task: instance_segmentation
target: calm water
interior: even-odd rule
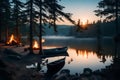
[[[101,50],[98,50],[97,39],[95,38],[81,38],[67,37],[63,37],[57,36],[59,37],[54,36],[48,37],[42,37],[45,39],[45,43],[43,43],[44,48],[52,48],[64,46],[68,46],[68,51],[66,51],[70,54],[68,55],[70,56],[66,57],[65,66],[64,65],[63,69],[69,69],[71,72],[73,74],[77,72],[78,73],[82,73],[84,68],[88,68],[88,67],[92,69],[93,70],[95,70],[105,68],[105,66],[110,65],[112,63],[112,59],[114,55],[114,48],[115,50],[114,45],[115,47],[114,43],[111,38],[107,37],[109,38],[103,38],[101,41]],[[51,57],[53,58],[48,58],[48,62],[52,62],[56,60],[63,58],[61,57]],[[43,67],[44,70],[46,70],[46,67]]]

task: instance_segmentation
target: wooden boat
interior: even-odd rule
[[[68,47],[60,47],[62,48],[57,48],[47,49],[43,49],[43,53],[42,57],[48,57],[61,56],[68,56],[68,55],[67,51]],[[30,49],[28,48],[24,48],[24,51],[28,51]],[[38,49],[33,49],[36,50],[40,50]]]
[[[47,75],[51,76],[55,74],[62,69],[65,64],[65,57],[63,58],[58,60],[47,64]]]
[[[48,49],[44,49],[43,52],[43,56],[41,57],[48,57],[61,56],[68,56],[67,49],[69,48],[65,47],[60,47],[62,48],[58,48]]]
[[[66,47],[62,47],[60,48],[47,49],[44,49],[43,52],[48,55],[49,53],[53,53],[53,52],[57,53],[62,52],[66,52],[68,48]]]

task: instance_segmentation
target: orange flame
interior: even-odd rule
[[[14,41],[16,43],[18,42],[16,41],[14,36],[13,33],[10,37],[10,40],[6,43],[9,44],[10,44]]]
[[[34,40],[33,45],[33,49],[39,49],[40,47],[38,42],[36,41],[38,40]],[[45,39],[42,39],[42,43],[46,42],[45,41]]]
[[[33,49],[38,49],[39,47],[39,45],[37,41],[35,40],[34,39]]]

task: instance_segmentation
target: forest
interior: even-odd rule
[[[119,72],[120,74],[120,27],[119,29],[120,23],[120,0],[91,0],[91,2],[88,0],[81,1],[79,0],[74,1],[72,0],[0,0],[0,80],[120,80]],[[90,12],[86,12],[90,9]],[[77,11],[79,7],[79,11]],[[83,16],[84,13],[84,18]]]

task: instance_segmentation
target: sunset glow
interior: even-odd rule
[[[87,59],[88,57],[94,60],[93,56],[94,57],[93,55],[96,53],[92,51],[82,50],[69,49],[68,48],[68,52],[71,54],[69,55],[73,57],[71,58],[77,58],[75,59],[82,57],[80,58]],[[76,54],[76,55],[75,56],[75,54]]]
[[[71,13],[74,14],[70,17],[76,22],[78,21],[78,19],[82,20],[83,19],[82,23],[83,21],[83,26],[85,24],[86,20],[89,20],[90,24],[91,23],[94,21],[99,20],[99,17],[96,16],[94,12],[95,9],[96,11],[97,7],[96,8],[97,4],[100,0],[90,0],[92,1],[86,0],[74,0],[76,1],[72,0],[61,0],[60,3],[61,5],[65,6],[64,10],[62,11],[69,13]],[[57,22],[57,24],[63,24],[72,25],[69,21],[65,20],[64,22],[60,21],[61,22]]]
[[[81,21],[81,25],[86,25],[87,21],[86,19],[82,19]]]
[[[120,26],[119,22],[120,18],[120,0],[1,0],[0,3],[0,71],[2,75],[0,76],[0,80],[10,80],[8,79],[15,80],[39,80],[96,80],[120,80],[120,76],[118,75],[120,72],[120,44],[119,46],[120,40]]]

